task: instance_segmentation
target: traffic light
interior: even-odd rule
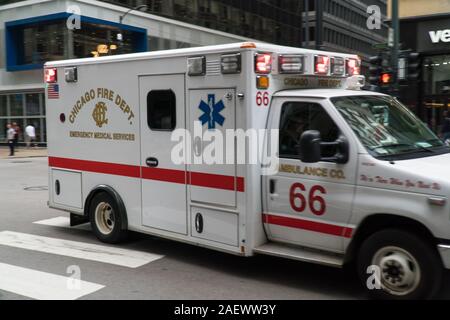
[[[420,78],[420,68],[421,70],[420,61],[420,54],[416,52],[410,52],[408,55],[408,80],[417,82]]]
[[[380,76],[380,82],[383,87],[391,85],[393,82],[393,73],[391,72],[382,72]]]
[[[369,78],[369,82],[371,86],[372,86],[374,91],[380,86],[380,77],[383,70],[383,65],[382,67],[383,59],[381,53],[376,56],[373,56],[369,58],[370,65],[369,70],[370,75]]]

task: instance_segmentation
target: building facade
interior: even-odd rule
[[[400,40],[402,49],[410,49],[420,54],[421,73],[419,81],[400,88],[400,99],[425,121],[434,131],[439,132],[443,121],[443,112],[450,109],[450,0],[430,0],[426,1],[414,0],[399,0],[400,28]]]
[[[321,49],[331,51],[354,53],[359,54],[364,62],[364,67],[368,66],[368,58],[375,53],[373,45],[377,43],[385,43],[387,38],[387,25],[383,22],[380,29],[368,30],[367,25],[368,15],[367,10],[368,6],[375,5],[379,7],[382,21],[386,20],[387,8],[386,0],[219,0],[102,0],[104,1],[131,7],[142,5],[146,5],[149,12],[174,19],[272,43],[290,46]]]
[[[383,20],[386,13],[386,0],[186,0],[21,0],[0,0],[0,43],[5,44],[4,49],[0,50],[0,129],[10,122],[17,122],[22,128],[31,122],[37,129],[38,141],[45,143],[45,110],[42,79],[42,66],[45,61],[87,57],[99,55],[159,50],[226,43],[251,39],[290,46],[311,48],[359,54],[363,61],[362,72],[367,70],[369,57],[374,54],[373,44],[386,42],[386,25],[382,24],[380,29],[369,30],[366,23],[368,18],[367,7],[374,4],[379,6]],[[75,12],[79,15],[81,28],[70,28],[68,24]],[[4,130],[0,130],[0,142],[4,139]],[[141,11],[129,10],[144,5]],[[123,37],[119,42],[118,33]]]
[[[128,8],[94,0],[28,0],[26,1],[7,1],[8,4],[0,5],[0,67],[0,143],[5,143],[5,124],[16,122],[22,129],[31,123],[36,129],[38,143],[44,144],[46,140],[45,105],[42,67],[46,61],[87,57],[98,55],[135,52],[217,44],[244,41],[248,38],[198,26],[138,11],[127,12]],[[119,18],[126,13],[121,24]],[[23,141],[25,136],[21,135],[18,140]]]

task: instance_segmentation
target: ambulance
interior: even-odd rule
[[[369,295],[376,298],[399,299],[431,298],[439,292],[445,269],[450,269],[450,149],[398,100],[388,95],[362,90],[364,79],[360,74],[360,58],[355,55],[318,51],[249,42],[244,43],[51,62],[45,63],[49,178],[49,206],[70,213],[72,225],[89,222],[99,241],[116,244],[124,239],[130,230],[247,257],[258,254],[275,256],[334,267],[354,267]],[[243,132],[245,148],[239,144]]]

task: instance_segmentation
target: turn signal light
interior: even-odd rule
[[[267,76],[257,76],[257,89],[268,89],[269,87],[269,77]]]

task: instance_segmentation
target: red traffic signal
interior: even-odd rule
[[[380,81],[382,85],[386,85],[391,83],[393,79],[392,78],[392,74],[388,72],[384,72],[386,73],[382,73],[380,77]]]

